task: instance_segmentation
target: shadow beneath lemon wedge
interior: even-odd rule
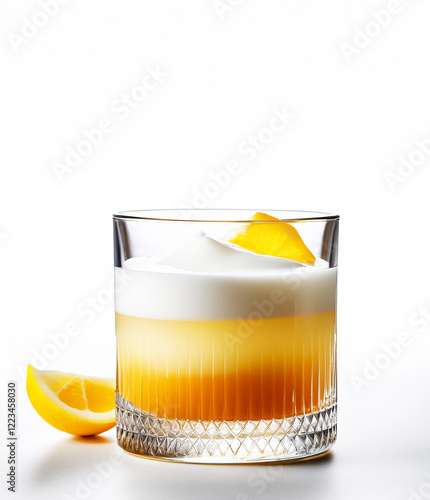
[[[91,436],[72,436],[70,439],[73,441],[84,443],[90,443],[91,445],[98,444],[105,444],[115,442],[115,440],[99,435],[95,435]]]
[[[31,480],[35,482],[46,483],[57,481],[59,477],[66,478],[82,475],[94,465],[105,462],[113,454],[119,454],[118,447],[114,436],[93,436],[85,437],[69,436],[59,441],[46,452],[35,465],[32,472]]]

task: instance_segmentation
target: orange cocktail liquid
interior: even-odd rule
[[[117,345],[117,392],[136,408],[160,418],[200,420],[270,420],[315,412],[335,402],[335,311],[310,315],[270,318],[251,321],[228,320],[222,321],[185,321],[144,319],[116,313]]]

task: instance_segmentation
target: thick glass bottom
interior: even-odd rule
[[[161,418],[138,409],[117,393],[116,400],[117,438],[119,446],[131,453],[148,457],[175,461],[199,463],[231,463],[260,462],[302,458],[321,453],[329,449],[336,442],[337,428],[337,403],[316,412],[289,418],[266,420],[226,421],[185,420]]]

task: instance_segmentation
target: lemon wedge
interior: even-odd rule
[[[290,224],[283,222],[273,223],[280,220],[265,213],[258,212],[250,219],[256,221],[263,221],[263,223],[255,224],[250,224],[246,229],[228,241],[245,249],[260,254],[285,258],[308,264],[314,264],[316,259],[304,243],[296,229]],[[264,221],[268,222],[266,225]]]
[[[58,429],[73,435],[88,436],[101,433],[115,426],[115,380],[108,378],[95,378],[54,371],[40,371],[28,364],[26,385],[29,398],[37,413],[49,424]]]

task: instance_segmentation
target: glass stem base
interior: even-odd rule
[[[329,449],[336,442],[337,428],[337,403],[313,413],[281,419],[237,421],[209,421],[172,419],[160,418],[137,409],[128,401],[117,394],[116,399],[117,438],[120,447],[131,453],[148,457],[173,461],[200,463],[229,463],[260,462],[302,458],[321,453]]]

